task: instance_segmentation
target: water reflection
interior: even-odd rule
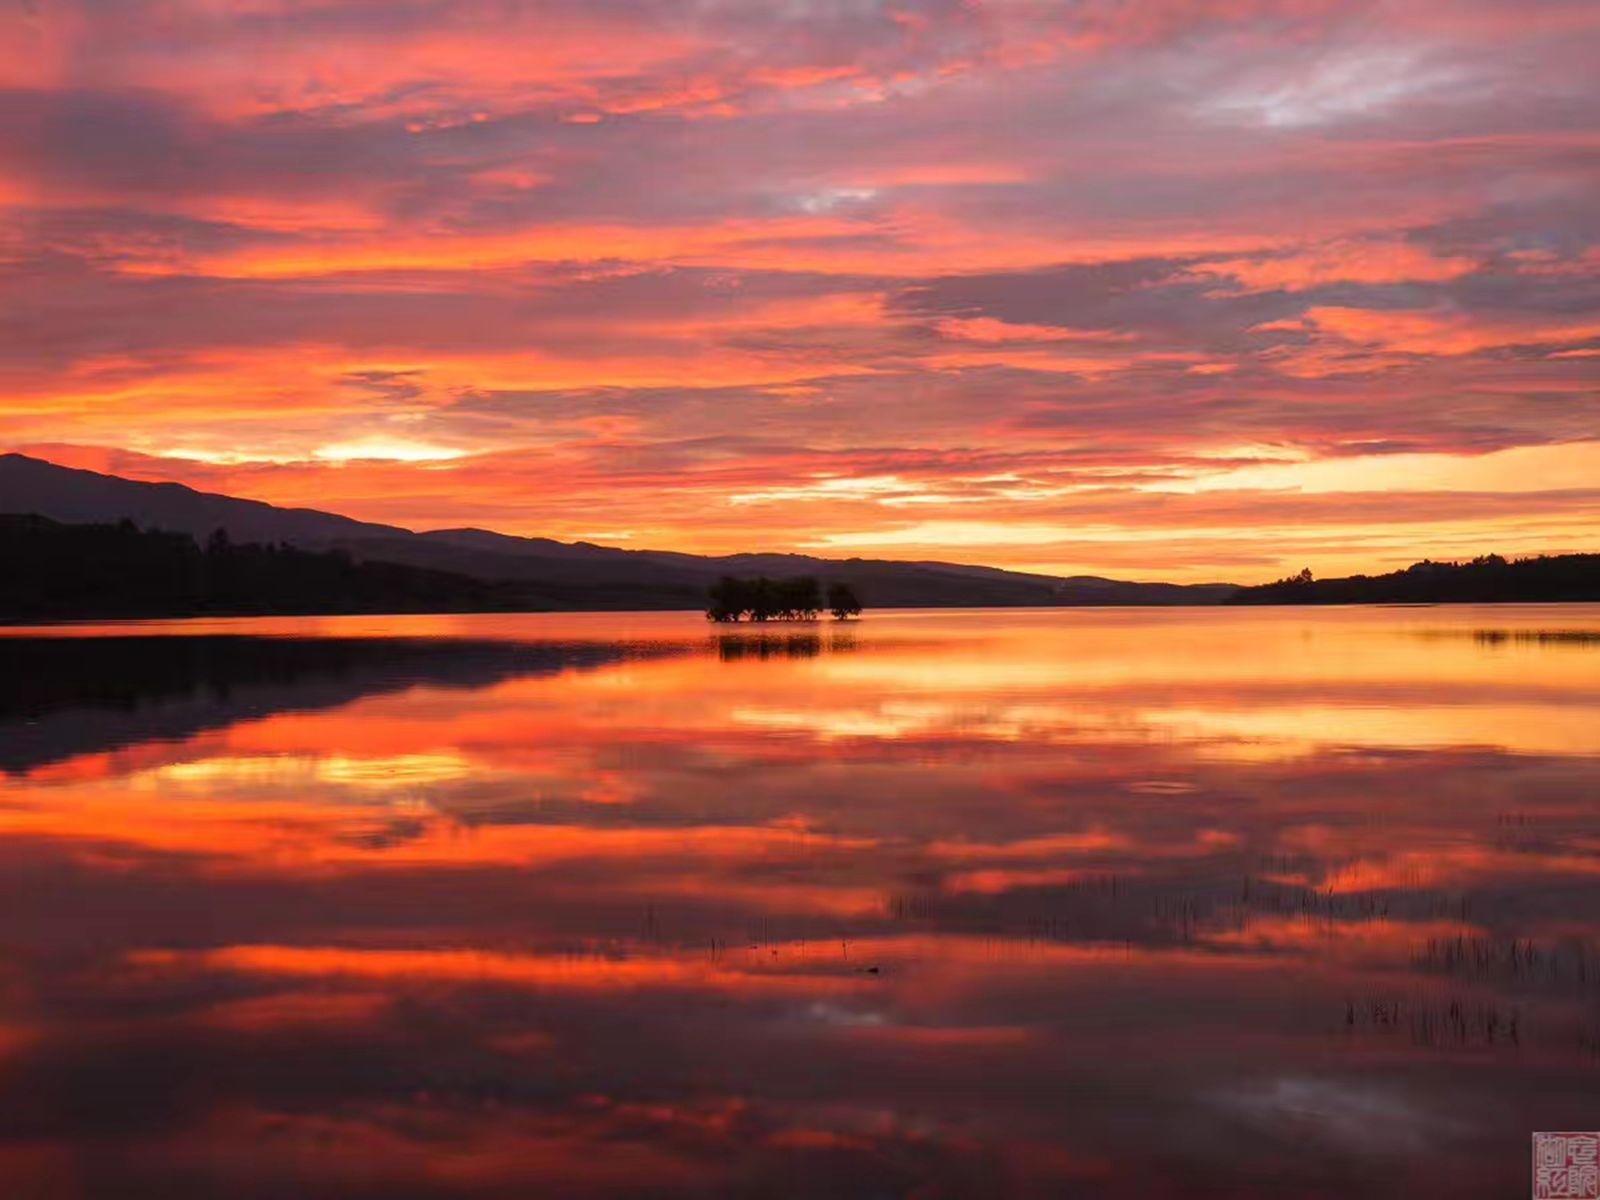
[[[850,653],[858,648],[853,630],[832,630],[825,636],[816,632],[786,633],[760,632],[716,635],[714,639],[718,656],[722,661],[738,661],[749,658],[764,660],[776,657],[797,658],[814,658],[824,653]]]
[[[466,689],[486,687],[513,677],[538,677],[684,651],[666,644],[654,645],[383,637],[265,637],[236,633],[176,637],[103,632],[83,639],[20,636],[0,637],[0,770],[16,771],[73,755],[160,739],[177,739],[279,711],[333,709],[370,694],[402,690],[419,684]]]
[[[0,1085],[0,1177],[37,1196],[928,1195],[1514,1195],[1524,1186],[1529,1129],[1585,1127],[1600,1067],[1600,663],[1580,634],[1600,636],[1600,609],[1574,607],[1476,610],[878,614],[856,626],[708,634],[698,617],[508,617],[94,630],[0,644],[16,664],[0,712]]]

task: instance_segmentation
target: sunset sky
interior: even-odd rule
[[[0,445],[56,461],[423,528],[466,525],[643,548],[940,558],[1070,574],[1254,582],[1308,565],[1320,574],[1389,569],[1422,558],[1600,549],[1600,3],[1583,0],[19,0],[0,13]]]

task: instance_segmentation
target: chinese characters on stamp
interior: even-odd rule
[[[1535,1132],[1533,1136],[1533,1200],[1600,1200],[1600,1132]]]

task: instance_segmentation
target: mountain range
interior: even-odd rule
[[[283,544],[310,551],[341,550],[359,562],[393,563],[515,585],[531,609],[689,609],[702,607],[707,586],[721,575],[816,576],[849,584],[869,607],[1182,605],[1218,603],[1238,590],[1235,585],[1130,582],[1090,576],[1058,577],[946,562],[818,558],[799,554],[751,553],[717,556],[617,548],[464,528],[420,532],[309,509],[292,509],[193,489],[177,483],[149,483],[62,466],[21,454],[0,454],[0,513],[38,515],[63,524],[111,524],[130,520],[141,528],[188,534],[203,541],[220,529],[235,543]]]

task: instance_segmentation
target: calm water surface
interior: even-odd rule
[[[0,639],[0,1197],[907,1196],[1505,1197],[1527,1195],[1529,1131],[1600,1128],[1600,606],[875,613],[851,625],[714,629],[692,614],[246,620],[6,631]]]

